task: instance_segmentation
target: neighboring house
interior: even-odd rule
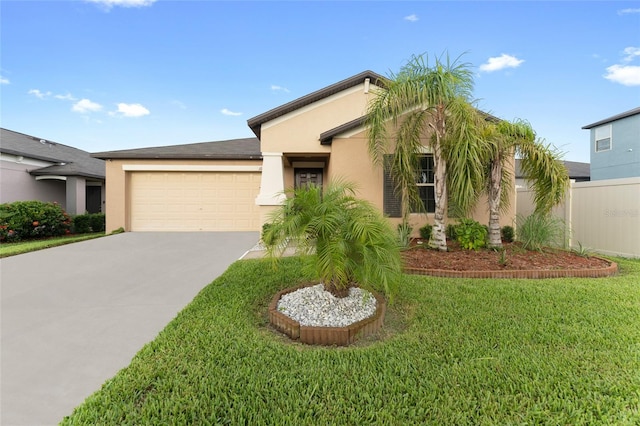
[[[567,161],[563,161],[568,173],[570,179],[576,182],[581,182],[590,181],[590,163]],[[524,188],[528,187],[527,183],[524,179],[520,164],[521,160],[516,158],[515,163],[515,182],[516,188]]]
[[[590,136],[591,148],[590,152],[591,166],[591,180],[615,179],[640,176],[640,107],[633,109],[597,122],[587,125],[581,128],[590,130]]]
[[[97,153],[92,156],[107,160],[107,232],[121,227],[128,231],[206,231],[239,230],[259,231],[262,224],[269,222],[269,214],[283,201],[283,190],[310,182],[322,185],[338,178],[356,183],[359,197],[370,201],[390,217],[393,223],[400,223],[400,206],[388,176],[378,167],[374,167],[367,151],[367,138],[364,120],[368,104],[383,77],[370,71],[366,71],[249,119],[247,123],[257,138]],[[428,212],[427,219],[421,214],[412,215],[411,220],[414,230],[432,220],[434,203],[433,160],[425,146],[421,172],[416,182]],[[487,203],[481,202],[472,217],[483,223],[488,223]],[[503,214],[503,225],[512,224],[515,214],[512,209]],[[429,135],[423,135],[424,146],[428,145]]]
[[[91,157],[88,152],[44,139],[5,129],[0,129],[0,203],[34,200],[59,203],[70,215],[103,212],[105,181],[105,161]]]

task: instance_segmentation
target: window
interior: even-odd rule
[[[416,177],[416,183],[423,206],[422,210],[418,205],[411,209],[414,212],[420,212],[435,213],[435,207],[434,167],[433,155],[425,155],[420,157],[419,166]],[[397,192],[390,172],[389,172],[392,155],[387,155],[385,158],[385,164],[383,178],[383,208],[384,214],[390,217],[402,217],[401,196]]]
[[[434,161],[432,155],[425,155],[420,158],[418,171],[416,179],[416,183],[418,187],[419,195],[423,205],[423,209],[421,209],[416,206],[411,210],[414,212],[421,212],[426,211],[427,213],[431,213],[435,212],[435,197],[434,174]]]
[[[595,129],[595,151],[598,152],[604,151],[611,150],[611,124],[606,126],[599,127]]]

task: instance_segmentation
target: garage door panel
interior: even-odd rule
[[[132,172],[130,182],[130,226],[133,231],[254,231],[259,229],[259,215],[255,200],[259,192],[260,180],[260,173],[252,172],[204,172],[200,173],[162,172]]]

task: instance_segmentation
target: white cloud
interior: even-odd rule
[[[619,83],[626,86],[640,86],[640,66],[624,65],[617,64],[606,68],[607,74],[604,75],[604,78],[616,83]]]
[[[72,111],[80,113],[84,113],[95,112],[102,110],[102,105],[101,105],[90,100],[85,98],[75,103],[72,107]]]
[[[640,47],[628,47],[623,50],[622,64],[615,64],[606,68],[606,74],[602,75],[607,80],[627,86],[640,86],[640,66],[628,64],[635,59],[640,58]]]
[[[69,93],[65,94],[67,95],[54,95],[55,98],[61,100],[73,101],[78,100]]]
[[[501,70],[507,68],[516,68],[521,65],[524,61],[513,56],[505,54],[500,55],[502,56],[496,57],[490,57],[487,62],[479,67],[481,71],[490,72]]]
[[[176,100],[172,100],[170,103],[180,109],[185,110],[187,109],[187,107],[182,101]]]
[[[126,7],[145,7],[150,6],[157,0],[84,0],[90,3],[98,4],[108,10],[115,6]]]
[[[281,91],[289,94],[290,90],[284,87],[276,85],[271,85],[271,90],[275,92]]]
[[[418,21],[419,19],[417,15],[413,14],[406,16],[403,19],[407,21],[414,22]]]
[[[627,8],[618,11],[618,15],[634,14],[639,13],[640,13],[640,8]]]
[[[42,92],[38,89],[30,89],[27,93],[36,97],[40,99],[43,99],[51,95],[51,92]]]
[[[219,111],[224,115],[231,116],[238,116],[242,115],[242,112],[235,112],[231,111],[226,108],[223,109]]]
[[[640,57],[640,47],[626,47],[623,52],[626,56],[623,59],[623,61],[628,62],[630,62],[637,57]]]
[[[10,83],[9,79],[5,78],[1,76],[0,77],[0,84],[10,84]]]
[[[118,110],[109,114],[111,115],[117,115],[123,117],[140,117],[145,116],[150,114],[149,110],[140,104],[135,104],[117,103]]]

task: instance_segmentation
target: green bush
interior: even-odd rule
[[[510,226],[505,226],[501,228],[501,237],[503,242],[505,242],[510,243],[514,241],[515,231],[514,233],[514,228]]]
[[[460,223],[456,227],[456,232],[457,240],[463,249],[472,250],[476,250],[486,246],[486,241],[488,232],[486,227],[473,219],[460,219]]]
[[[432,232],[432,226],[428,224],[427,224],[422,227],[419,230],[421,238],[428,240],[431,238]]]
[[[71,219],[63,209],[56,203],[47,203],[39,201],[19,201],[11,203],[7,203],[0,205],[0,241],[18,241],[26,239],[30,239],[64,235],[70,232]]]
[[[558,246],[562,246],[563,242],[565,226],[563,221],[548,214],[541,214],[535,213],[525,217],[519,214],[516,218],[517,228],[517,240],[520,241],[525,249],[541,251],[545,247]]]
[[[90,220],[90,224],[92,232],[104,232],[106,228],[106,215],[103,213],[95,213],[90,215],[91,216]]]
[[[413,229],[409,223],[404,221],[398,225],[397,229],[398,237],[398,241],[401,248],[405,248],[409,246],[411,238],[411,234]]]
[[[94,214],[88,214],[78,215],[73,218],[73,224],[72,228],[74,233],[78,234],[96,232],[104,232],[105,228],[105,215],[102,213],[96,213]]]

